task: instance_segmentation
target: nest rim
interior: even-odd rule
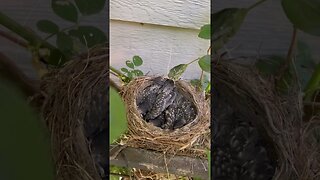
[[[143,89],[152,82],[150,81],[160,76],[141,76],[132,80],[132,81],[122,88],[121,93],[126,106],[127,112],[128,128],[129,130],[127,144],[136,147],[145,148],[158,151],[170,152],[175,154],[184,151],[188,151],[188,149],[192,149],[196,150],[196,148],[192,148],[192,146],[205,136],[210,136],[210,110],[209,105],[202,94],[198,91],[190,84],[183,80],[178,80],[174,81],[178,91],[183,93],[183,96],[192,102],[196,109],[197,115],[192,121],[180,128],[173,130],[168,130],[157,127],[145,121],[137,108],[136,98],[139,94],[139,90]],[[182,153],[185,155],[194,155],[199,156],[201,154],[205,153],[205,150],[198,149],[198,152],[192,152]],[[162,76],[160,77],[164,79],[169,79],[169,78]],[[210,144],[206,146],[210,149]]]

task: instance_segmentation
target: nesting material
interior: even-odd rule
[[[108,111],[107,107],[108,99],[108,90],[107,86],[108,80],[108,58],[106,46],[100,46],[89,50],[88,53],[74,59],[61,68],[52,70],[41,80],[41,94],[35,99],[42,100],[42,105],[41,112],[50,132],[52,149],[52,157],[54,161],[55,169],[55,175],[57,180],[98,180],[105,176],[104,172],[107,168],[109,158],[107,154],[108,149],[106,128],[108,128],[107,123]]]
[[[219,91],[220,95],[224,97],[236,112],[235,113],[242,116],[247,128],[256,129],[260,136],[264,141],[268,157],[273,163],[269,164],[275,167],[275,170],[258,165],[260,170],[267,170],[273,173],[272,179],[278,179],[282,180],[291,179],[299,179],[314,180],[319,179],[320,170],[319,155],[319,145],[312,136],[313,128],[317,126],[314,120],[320,119],[317,116],[308,122],[303,122],[302,101],[298,85],[293,85],[286,94],[280,94],[276,89],[273,77],[264,77],[253,67],[240,65],[230,61],[221,61],[212,69],[214,90]],[[238,161],[233,167],[239,168],[237,165],[244,168],[248,172],[241,172],[244,176],[234,175],[239,178],[250,179],[259,179],[259,173],[263,175],[264,172],[259,172],[254,169],[247,168],[246,166],[256,168],[250,165],[250,161],[247,163]],[[219,171],[220,177],[228,177],[220,171],[228,164],[221,161],[218,163],[213,163],[214,173],[219,179]],[[220,147],[213,149],[213,159],[217,159],[221,157],[221,153],[230,156],[229,151],[224,145]],[[261,161],[257,153],[243,153],[239,156],[247,155],[246,160]],[[214,117],[225,119],[228,113],[228,106],[224,106],[226,111],[219,114],[213,114]],[[249,142],[255,142],[255,140],[249,139],[242,144],[245,145]],[[235,129],[241,129],[241,126],[236,125]],[[224,130],[216,127],[218,132]],[[266,178],[262,175],[260,179]]]
[[[197,113],[196,108],[191,98],[188,98],[183,95],[176,86],[173,80],[160,77],[151,80],[151,84],[142,90],[138,95],[136,99],[138,109],[142,116],[144,120],[154,125],[163,129],[173,130],[178,129],[182,127],[195,120]]]
[[[130,82],[127,86],[123,87],[122,94],[124,100],[127,108],[128,125],[129,131],[127,142],[130,146],[167,152],[193,156],[205,156],[206,150],[210,148],[210,111],[208,102],[204,98],[203,94],[197,91],[188,83],[182,80],[174,81],[161,77],[144,77],[137,78]],[[189,104],[189,107],[182,107],[181,104]],[[171,116],[175,110],[180,113],[175,113],[176,116]],[[181,99],[183,102],[180,104]]]

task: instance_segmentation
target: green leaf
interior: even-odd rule
[[[130,173],[130,169],[125,167],[121,167],[113,165],[110,165],[110,166],[109,170],[110,168],[110,173],[113,173],[125,175],[129,175]]]
[[[111,175],[110,176],[110,180],[119,180],[120,179],[119,176]]]
[[[215,51],[219,50],[224,44],[228,42],[231,37],[233,37],[240,28],[247,14],[248,10],[249,9],[240,8],[242,9],[236,8],[228,8],[220,11],[212,15],[213,21],[212,25],[213,33],[212,31],[213,36],[212,38],[213,42],[212,49]]]
[[[198,79],[192,79],[190,82],[190,84],[197,88],[201,87],[201,81]]]
[[[126,64],[129,68],[134,69],[134,64],[130,61],[128,60],[127,59]]]
[[[78,8],[82,15],[86,15],[84,16],[95,14],[100,12],[105,6],[106,0],[75,0],[75,2]]]
[[[205,24],[207,25],[202,26],[198,35],[198,37],[205,39],[210,39],[211,37],[211,25],[209,24]]]
[[[0,179],[19,179],[42,180],[54,180],[54,169],[50,149],[50,137],[45,125],[43,122],[30,106],[20,90],[10,82],[4,79],[0,78],[0,142],[1,140],[0,149],[0,168],[1,170]]]
[[[211,86],[210,82],[209,82],[206,87],[205,90],[206,93],[210,93],[211,91]]]
[[[70,35],[78,38],[82,44],[86,45],[89,48],[93,47],[93,46],[107,42],[107,38],[104,32],[97,28],[92,26],[79,26],[78,29],[74,29],[69,31],[69,33]]]
[[[130,71],[126,68],[121,68],[120,70],[123,72],[128,73]]]
[[[170,78],[176,80],[183,74],[188,66],[188,64],[180,64],[176,66],[171,69],[170,70],[168,76]]]
[[[55,14],[64,19],[68,21],[75,22],[75,24],[78,20],[78,14],[77,10],[75,6],[71,1],[63,0],[52,0],[52,8],[55,13]]]
[[[73,46],[73,39],[69,36],[63,32],[61,32],[57,34],[56,44],[57,44],[58,49],[65,53],[72,55],[70,54],[72,54]]]
[[[51,21],[47,20],[42,20],[38,21],[36,25],[38,29],[39,30],[46,33],[53,34],[59,32],[59,28],[56,24]]]
[[[135,66],[141,66],[143,64],[143,60],[140,58],[142,57],[136,56],[133,57],[133,62]]]
[[[112,143],[119,138],[120,138],[121,135],[126,132],[127,128],[127,124],[126,111],[124,103],[121,97],[118,93],[114,88],[110,87],[110,123],[109,121],[110,129],[110,143]]]
[[[143,76],[143,72],[140,70],[133,70],[132,73],[133,73],[137,76]]]
[[[131,72],[127,73],[128,77],[127,75],[129,81],[130,81],[134,78],[134,74]]]
[[[320,36],[320,1],[318,0],[282,0],[282,6],[288,18],[294,26],[303,31],[312,35],[319,36]]]
[[[201,57],[198,62],[199,65],[203,71],[210,73],[211,65],[211,57],[210,55],[206,55],[202,57]]]

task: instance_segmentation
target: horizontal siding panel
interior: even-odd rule
[[[149,72],[150,75],[165,75],[168,73],[169,69],[176,65],[189,62],[201,56],[205,55],[209,45],[209,41],[201,39],[197,37],[199,31],[197,30],[179,28],[153,25],[128,22],[111,20],[110,23],[110,64],[118,69],[125,66],[125,61],[130,59],[135,55],[139,55],[145,61],[141,69],[144,72]],[[193,78],[198,78],[200,75],[200,70],[197,63],[193,63],[188,69],[182,78],[188,79]]]
[[[142,0],[138,1],[134,0],[110,0],[110,18],[113,20],[119,20],[153,24],[186,28],[199,29],[201,26],[210,22],[210,0],[161,0],[163,1],[155,0]]]

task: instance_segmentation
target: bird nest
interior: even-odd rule
[[[234,175],[241,179],[301,179],[312,180],[319,179],[320,171],[319,145],[312,134],[313,130],[311,127],[316,127],[314,119],[319,120],[317,116],[307,122],[303,121],[303,111],[302,100],[298,83],[289,88],[288,92],[284,93],[280,93],[275,89],[275,78],[262,76],[255,68],[248,65],[240,65],[230,61],[221,61],[212,69],[215,105],[213,103],[214,133],[215,137],[213,140],[214,144],[213,155],[214,162],[213,173],[216,179],[223,177],[228,179],[227,176],[233,173],[228,170],[234,171],[239,170],[239,174]],[[257,128],[258,135],[261,141],[253,146],[249,146],[250,142],[257,138],[252,136],[244,140],[237,139],[243,137],[234,136],[228,139],[228,134],[241,132],[248,133],[247,129]],[[231,129],[226,129],[222,128],[227,118],[228,113],[233,115],[229,116],[234,119],[229,122],[236,123],[234,115],[242,116],[251,127],[242,128],[239,124],[230,125]],[[234,153],[235,160],[231,158],[233,163],[231,168],[225,160],[220,161],[220,159],[227,159],[234,155],[231,154]],[[257,146],[263,147],[268,152],[260,156],[263,151],[254,151]],[[272,162],[267,166],[262,165],[266,159]],[[235,111],[230,113],[227,105]],[[219,100],[225,98],[226,104]],[[272,178],[266,178],[267,175]],[[260,163],[256,161],[264,161]]]
[[[129,132],[126,138],[126,144],[130,146],[175,154],[191,156],[206,156],[206,150],[210,148],[210,110],[208,102],[210,102],[205,100],[203,93],[199,92],[187,82],[182,80],[175,81],[162,77],[152,77],[143,76],[134,79],[127,85],[122,88],[122,95],[126,105],[127,111],[128,126]],[[185,101],[180,104],[190,104],[185,107],[178,106],[178,96]],[[175,88],[171,93],[164,90],[169,86]],[[169,119],[171,114],[178,115],[175,120]],[[158,89],[162,81],[163,89]],[[174,90],[177,96],[171,95]],[[144,104],[143,99],[149,102]],[[166,83],[169,83],[166,88]],[[172,103],[172,105],[167,105]]]
[[[105,176],[104,172],[108,166],[107,146],[108,146],[106,138],[107,119],[108,90],[107,86],[108,80],[108,58],[106,46],[100,46],[89,50],[87,54],[77,57],[66,64],[61,68],[52,70],[41,79],[41,94],[35,96],[34,101],[42,103],[41,112],[44,119],[50,132],[51,139],[52,155],[55,167],[55,175],[57,180],[98,180]]]

